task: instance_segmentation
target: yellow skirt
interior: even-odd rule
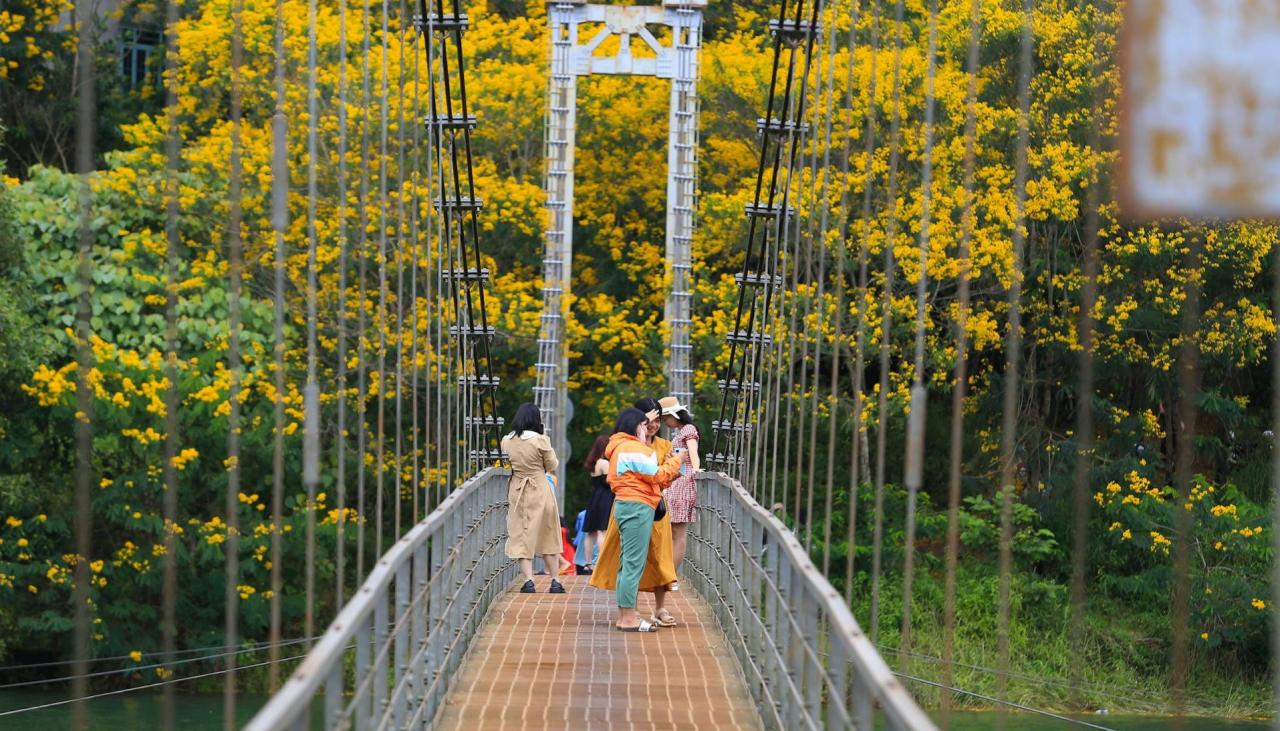
[[[653,592],[656,588],[665,588],[677,580],[673,555],[671,522],[669,513],[660,520],[654,522],[645,567],[639,583],[639,591]],[[609,590],[615,589],[621,556],[620,534],[615,520],[611,514],[608,528],[590,579],[590,585],[597,588]]]

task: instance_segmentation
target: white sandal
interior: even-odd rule
[[[643,633],[658,632],[658,626],[650,621],[642,619],[637,627],[615,627],[618,631],[625,632],[636,632]]]

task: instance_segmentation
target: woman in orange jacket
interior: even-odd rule
[[[654,609],[648,620],[660,627],[676,627],[678,621],[665,606],[666,597],[676,579],[671,518],[668,510],[666,515],[654,521],[645,563],[638,585],[639,592],[654,594]],[[600,571],[592,575],[591,586],[614,591],[621,557],[620,532],[616,521],[610,516],[601,544],[597,567]],[[646,414],[649,445],[654,449],[659,463],[665,462],[674,452],[671,442],[658,436],[660,425],[658,418],[660,409],[657,399],[646,397],[637,401],[633,406]]]
[[[658,628],[653,622],[639,619],[636,609],[638,586],[648,552],[656,509],[662,497],[662,492],[679,473],[681,459],[674,456],[661,464],[650,442],[649,419],[645,412],[630,407],[620,414],[605,451],[605,458],[609,460],[608,481],[615,495],[613,515],[618,527],[621,540],[621,558],[617,574],[618,630],[632,632],[652,632]]]

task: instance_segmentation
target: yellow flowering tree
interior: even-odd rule
[[[1178,511],[1191,513],[1191,630],[1204,649],[1230,653],[1242,665],[1265,661],[1265,641],[1268,630],[1270,593],[1268,582],[1270,529],[1267,511],[1231,484],[1216,485],[1198,475],[1186,501],[1180,500],[1177,491],[1168,486],[1155,484],[1137,468],[1117,480],[1110,481],[1093,495],[1094,504],[1106,526],[1106,539],[1092,552],[1100,564],[1102,586],[1119,596],[1135,602],[1163,603],[1168,601],[1172,563],[1171,557]]]

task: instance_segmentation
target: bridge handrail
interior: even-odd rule
[[[729,639],[766,726],[781,729],[829,727],[871,729],[875,704],[882,708],[891,729],[936,729],[864,634],[842,597],[814,565],[792,530],[757,502],[738,482],[720,472],[699,475],[699,520],[691,525],[686,574],[713,606]]]
[[[325,728],[346,724],[354,710],[356,728],[403,727],[408,715],[418,722],[429,721],[447,689],[447,679],[461,661],[461,653],[453,653],[460,638],[464,647],[492,601],[512,577],[513,563],[499,552],[494,555],[495,537],[505,535],[505,524],[493,507],[504,505],[509,469],[489,468],[472,477],[394,544],[380,559],[357,591],[287,681],[246,726],[246,731],[310,728],[309,716],[313,700],[323,686]],[[344,658],[354,644],[356,650],[355,673],[349,689]],[[457,585],[447,598],[442,577],[453,577]],[[394,598],[395,622],[388,621],[388,605]],[[425,662],[424,655],[431,655],[434,662]]]

